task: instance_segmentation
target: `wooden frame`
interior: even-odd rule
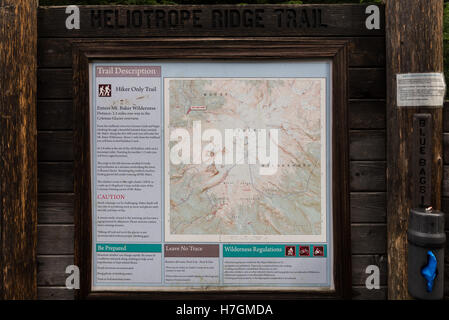
[[[347,111],[348,42],[343,40],[291,38],[190,38],[142,40],[100,40],[74,41],[73,46],[74,116],[74,144],[75,164],[74,168],[75,218],[75,264],[80,267],[81,279],[81,288],[78,293],[78,298],[133,298],[166,299],[285,299],[312,298],[350,298],[352,281],[351,272],[351,236],[349,202],[349,165]],[[89,93],[89,62],[99,60],[112,60],[130,59],[134,60],[155,59],[250,59],[258,60],[269,59],[330,59],[332,63],[332,199],[334,262],[334,278],[335,290],[323,292],[313,291],[291,291],[287,292],[271,291],[238,292],[223,291],[202,293],[180,292],[91,292],[91,247],[92,231],[91,224],[92,212],[91,203]]]

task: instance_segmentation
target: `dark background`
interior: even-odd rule
[[[39,3],[41,6],[62,5],[111,5],[119,4],[124,5],[153,5],[162,4],[166,5],[183,4],[207,4],[211,5],[218,4],[287,4],[314,4],[321,3],[325,4],[358,3],[382,3],[386,1],[382,0],[299,0],[285,1],[263,0],[192,0],[178,0],[174,1],[170,0],[40,0]],[[446,78],[446,83],[449,83],[449,0],[445,0],[444,17],[444,71]]]

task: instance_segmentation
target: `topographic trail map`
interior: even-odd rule
[[[165,112],[166,180],[165,193],[165,240],[170,241],[265,242],[326,241],[326,165],[325,78],[165,78],[164,86]],[[228,138],[228,133],[243,133],[244,156],[239,158],[239,139]],[[170,137],[176,128],[180,128],[189,135],[176,139]],[[183,153],[183,162],[170,161],[174,155],[178,156]],[[200,157],[194,144],[199,140],[201,144]],[[178,153],[181,141],[188,149]],[[264,155],[269,161],[261,161]]]

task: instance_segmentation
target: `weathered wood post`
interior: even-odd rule
[[[37,27],[37,0],[0,0],[0,299],[35,299],[37,295],[36,247],[37,229],[37,172],[36,113]]]
[[[386,0],[386,37],[387,71],[387,193],[388,269],[388,299],[405,299],[409,298],[407,287],[407,231],[409,210],[413,205],[412,141],[413,115],[419,112],[429,113],[432,117],[432,151],[433,155],[431,167],[431,205],[437,209],[441,208],[442,156],[442,136],[443,112],[442,108],[428,107],[397,107],[396,91],[397,87],[396,74],[401,73],[443,72],[443,0]]]

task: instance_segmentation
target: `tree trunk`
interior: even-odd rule
[[[37,295],[36,247],[37,229],[37,167],[36,118],[37,22],[37,0],[0,0],[0,299],[35,299]]]
[[[413,139],[413,114],[424,112],[432,115],[432,131],[431,195],[431,205],[438,210],[441,206],[442,156],[442,129],[443,109],[426,107],[398,107],[396,99],[396,73],[443,72],[443,0],[387,0],[386,6],[387,94],[387,195],[388,273],[388,299],[410,299],[407,288],[407,233],[409,210],[413,205],[414,199],[412,163]]]

